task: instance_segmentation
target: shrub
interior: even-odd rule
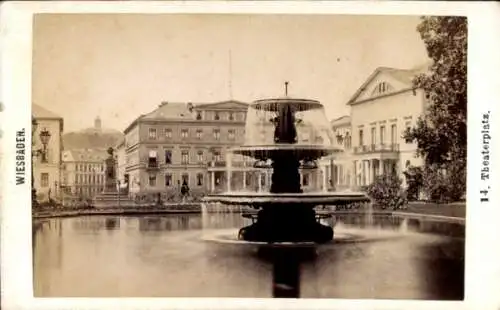
[[[402,186],[402,180],[393,174],[384,174],[376,177],[375,181],[367,187],[367,193],[375,202],[379,206],[385,209],[386,208],[398,209],[406,207],[407,201],[406,194]]]
[[[466,175],[465,170],[462,165],[450,164],[443,167],[433,166],[429,166],[424,169],[423,177],[424,189],[430,201],[440,203],[445,203],[459,201],[465,193],[466,185]]]
[[[403,173],[405,177],[407,185],[406,193],[409,200],[418,200],[420,191],[423,187],[424,183],[423,178],[423,172],[421,167],[410,166]]]

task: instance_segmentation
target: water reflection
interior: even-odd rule
[[[246,225],[248,220],[237,214],[226,213],[203,218],[195,214],[135,217],[100,216],[56,219],[33,222],[33,239],[35,286],[35,296],[113,297],[272,297],[273,267],[268,261],[259,258],[254,248],[246,247],[216,246],[202,241],[202,228],[233,229]],[[338,215],[328,220],[338,234],[347,233],[358,234],[367,239],[374,235],[385,234],[393,237],[374,241],[343,243],[317,248],[317,258],[300,264],[301,298],[390,298],[421,299],[463,299],[464,239],[464,227],[457,224],[430,222],[390,216],[374,216],[369,219],[364,215]]]
[[[201,229],[202,225],[202,221],[200,216],[196,214],[183,214],[179,215],[157,216],[149,216],[138,219],[139,225],[139,231],[145,232],[152,231],[166,231],[189,230],[197,230]]]

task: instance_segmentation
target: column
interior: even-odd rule
[[[324,166],[322,168],[322,188],[323,192],[327,192],[328,191],[327,184],[327,168],[328,167]]]
[[[369,173],[368,184],[374,183],[373,182],[374,178],[373,167],[374,166],[373,163],[373,159],[371,159],[368,161],[368,165],[370,168]]]
[[[226,179],[227,183],[227,190],[228,192],[231,191],[231,187],[232,169],[232,157],[230,152],[227,152],[226,155],[227,175]]]
[[[351,185],[353,188],[357,186],[357,161],[354,160],[353,163],[352,167],[353,169],[352,168],[353,173],[351,182],[353,183]]]
[[[210,190],[212,193],[215,192],[215,172],[213,171],[210,172],[211,179],[211,183],[210,183],[211,185]]]
[[[246,189],[246,171],[243,171],[243,189]]]
[[[262,179],[263,175],[260,171],[258,174],[258,191],[261,192],[262,190]]]

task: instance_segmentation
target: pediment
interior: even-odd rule
[[[369,99],[411,88],[413,85],[412,80],[415,75],[415,73],[409,70],[386,68],[379,68],[373,72],[347,103],[350,104]]]
[[[230,109],[241,110],[245,110],[248,108],[248,104],[240,101],[233,100],[229,100],[227,101],[217,102],[213,103],[201,104],[196,106],[195,109],[202,110],[223,110]]]

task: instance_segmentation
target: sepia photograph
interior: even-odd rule
[[[309,298],[431,300],[464,300],[467,151],[467,88],[468,21],[465,16],[326,14],[37,14],[33,16],[31,133],[32,165],[31,175],[33,287],[35,297],[156,297]]]

